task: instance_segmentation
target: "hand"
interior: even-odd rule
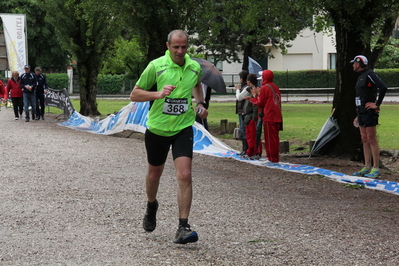
[[[356,117],[353,121],[353,125],[356,127],[359,127],[358,117]]]
[[[208,113],[207,109],[205,109],[202,105],[198,105],[200,106],[196,107],[196,114],[202,119],[206,119],[208,115]]]
[[[378,109],[378,106],[376,104],[372,102],[369,102],[365,104],[365,107],[368,109]]]
[[[242,97],[246,100],[248,100],[252,97],[248,96],[244,96]]]
[[[236,90],[240,90],[241,88],[241,86],[236,84],[237,85],[234,85]]]
[[[176,87],[177,86],[169,85],[165,85],[161,91],[160,92],[160,99],[164,98],[165,96],[169,96]]]

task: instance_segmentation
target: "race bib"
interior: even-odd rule
[[[356,107],[357,106],[361,106],[361,102],[360,97],[356,97],[355,100]]]
[[[164,104],[163,110],[163,114],[174,115],[179,115],[185,113],[188,109],[188,99],[186,98],[166,98]]]

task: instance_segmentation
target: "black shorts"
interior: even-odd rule
[[[172,150],[173,160],[179,157],[186,157],[193,158],[193,130],[191,125],[181,131],[177,134],[173,136],[167,137],[157,135],[151,132],[147,129],[145,133],[145,145],[147,152],[147,157],[149,165],[158,166],[163,165],[166,161],[170,146],[172,146]]]
[[[380,110],[376,110],[372,109],[374,110],[368,110],[367,112],[358,114],[358,118],[359,126],[366,127],[374,127],[378,125],[379,111]]]

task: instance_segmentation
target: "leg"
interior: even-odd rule
[[[361,139],[363,144],[364,162],[365,166],[369,168],[371,168],[372,164],[371,159],[371,147],[369,141],[368,143],[368,139],[366,127],[360,126],[359,127],[360,132],[361,136]]]
[[[13,97],[12,99],[11,97],[11,102],[12,100],[14,114],[16,119],[19,118],[18,108],[19,106],[18,107],[18,102],[17,98]]]
[[[264,137],[266,154],[269,161],[275,163],[279,162],[279,135],[280,123],[269,122],[265,121],[264,124]]]
[[[175,165],[178,182],[178,191],[177,196],[179,211],[179,219],[188,219],[191,207],[192,199],[192,177],[191,173],[192,163],[192,159],[188,157],[179,157],[174,160],[174,165]]]
[[[161,176],[164,168],[164,164],[160,166],[153,166],[149,164],[148,168],[148,172],[146,176],[146,191],[148,202],[153,202],[156,200],[156,196],[158,191],[160,179]]]
[[[23,99],[24,107],[25,115],[26,117],[25,116],[27,123],[30,119],[29,108],[29,95],[27,93],[23,93]]]
[[[172,145],[172,151],[178,182],[178,191],[177,196],[179,211],[179,226],[176,233],[174,243],[183,244],[198,241],[198,236],[196,232],[191,230],[187,220],[190,212],[193,192],[192,187],[192,166],[193,144],[193,130],[191,126],[183,130],[175,136]]]
[[[32,93],[30,96],[30,100],[32,109],[31,108],[32,114],[32,119],[37,119],[36,109],[37,103],[36,98],[36,94]]]
[[[368,156],[372,158],[372,164],[374,168],[378,168],[379,166],[379,155],[380,151],[379,146],[377,139],[376,132],[376,128],[375,126],[373,127],[367,127],[365,128],[367,137],[367,141],[369,145],[371,153],[371,156]]]
[[[143,221],[143,226],[144,230],[148,232],[152,232],[156,227],[156,214],[158,207],[158,202],[156,197],[158,191],[160,178],[162,174],[164,168],[164,164],[166,160],[170,147],[169,138],[162,137],[154,134],[147,130],[145,133],[145,144],[147,152],[147,158],[149,163],[148,170],[146,177],[146,183],[147,205],[146,212]]]

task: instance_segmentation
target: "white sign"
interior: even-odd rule
[[[6,42],[7,51],[9,66],[11,71],[17,71],[20,73],[24,73],[24,65],[28,64],[26,34],[26,18],[25,14],[4,14],[0,14],[0,16],[3,22],[4,34]]]

